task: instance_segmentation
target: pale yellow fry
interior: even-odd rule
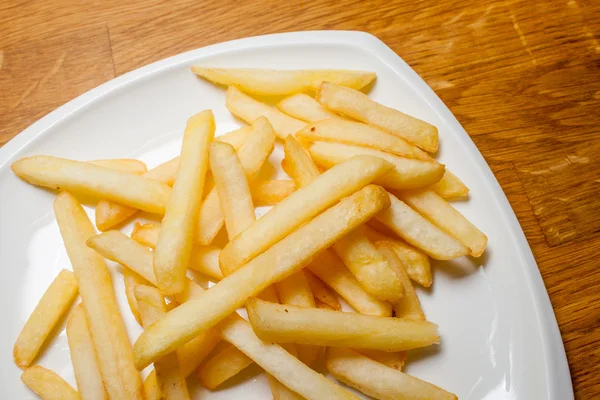
[[[231,343],[253,360],[268,373],[275,377],[278,381],[305,398],[310,400],[337,399],[349,399],[358,400],[357,396],[342,388],[307,366],[279,345],[264,342],[255,335],[249,323],[234,313],[219,324],[223,339]]]
[[[353,275],[352,275],[333,251],[327,250],[318,255],[316,259],[309,264],[307,268],[322,280],[326,284],[339,294],[346,302],[358,312],[362,314],[386,317],[392,316],[392,308],[390,304],[377,299],[366,292]]]
[[[314,122],[329,119],[342,119],[339,115],[328,110],[320,104],[312,97],[303,93],[298,93],[280,101],[277,106],[281,111],[297,119],[309,122]]]
[[[378,231],[365,224],[362,229],[370,240],[374,241],[386,241],[392,246],[395,252],[405,267],[410,279],[425,287],[431,286],[433,277],[432,279],[431,267],[429,257],[417,249],[398,238],[396,234],[392,231],[388,232],[393,236],[389,236]],[[367,223],[376,226],[379,230],[381,225],[386,231],[390,229],[375,219],[373,219]]]
[[[327,305],[331,310],[341,311],[341,305],[334,294],[330,291],[324,283],[316,275],[307,269],[303,271],[311,289],[314,296],[315,300]]]
[[[190,399],[185,378],[181,372],[177,358],[177,354],[174,352],[164,356],[160,359],[154,362],[154,369],[159,389],[163,398],[169,400]],[[141,285],[137,285],[134,291],[136,299],[138,302],[144,328],[146,328],[164,316],[167,312],[163,296],[157,289],[149,286]]]
[[[440,338],[437,332],[437,325],[426,321],[414,321],[388,317],[379,317],[321,309],[284,305],[267,302],[252,297],[247,304],[249,319],[253,329],[257,336],[263,340],[272,343],[291,343],[341,347],[363,348],[381,350],[390,352],[408,350],[427,346],[438,343]]]
[[[241,68],[210,68],[198,66],[192,66],[192,72],[216,84],[227,86],[234,86],[249,93],[264,95],[287,95],[300,92],[317,90],[322,81],[328,81],[353,88],[360,89],[372,82],[377,77],[374,72],[354,70],[284,70]]]
[[[29,367],[37,356],[48,337],[61,318],[68,310],[77,295],[78,291],[77,283],[73,272],[63,269],[48,288],[29,317],[20,333],[14,346],[13,353],[15,363],[21,368]]]
[[[209,389],[213,390],[230,378],[236,375],[255,362],[235,347],[230,345],[226,348],[204,363],[198,368],[197,376],[202,385]]]
[[[394,168],[389,172],[375,181],[378,184],[393,189],[409,189],[425,187],[435,183],[440,180],[444,173],[445,166],[435,161],[420,160],[406,157],[402,157],[371,148],[339,143],[315,141],[308,144],[308,150],[315,163],[325,168],[330,168],[352,157],[359,155],[368,155],[377,157],[385,160],[393,164]]]
[[[276,205],[296,190],[296,186],[293,180],[265,180],[253,183],[250,188],[253,202],[255,206]]]
[[[153,369],[147,377],[143,384],[145,395],[145,400],[161,400],[161,395],[160,388],[157,381],[156,374]]]
[[[179,166],[179,156],[178,156],[166,162],[162,163],[155,167],[149,170],[143,175],[146,177],[171,186],[174,184]]]
[[[456,396],[432,384],[406,374],[398,370],[390,368],[382,364],[372,360],[349,349],[330,348],[327,352],[327,369],[338,380],[378,400],[457,400]]]
[[[320,175],[320,171],[311,159],[307,152],[293,136],[287,136],[284,147],[286,172],[294,181],[297,187],[300,188],[310,183]]]
[[[134,317],[139,324],[142,325],[141,316],[140,317],[137,301],[135,298],[134,291],[135,286],[139,284],[146,285],[150,283],[138,274],[129,269],[125,267],[123,270],[123,274],[126,297],[131,311]]]
[[[83,399],[98,400],[109,399],[105,390],[98,362],[97,354],[92,341],[89,325],[81,302],[71,313],[67,322],[66,331],[71,359],[78,390]]]
[[[377,220],[393,230],[400,237],[410,244],[420,249],[434,259],[443,260],[448,260],[463,256],[469,253],[468,248],[455,239],[450,236],[434,225],[392,194],[389,194],[391,205],[392,206],[376,216]]]
[[[93,226],[82,207],[72,195],[67,192],[58,193],[54,205],[54,209],[62,237],[73,268],[92,335],[105,387],[111,399],[143,399],[142,384],[138,371],[134,368],[132,351],[122,318],[116,301],[109,271],[102,257],[86,246],[86,240],[95,234]]]
[[[54,372],[43,367],[37,365],[26,369],[21,376],[23,383],[44,400],[79,400],[80,396],[70,385]]]
[[[238,157],[244,169],[249,184],[254,180],[273,149],[275,140],[275,134],[271,125],[266,118],[258,118],[252,126],[251,131],[243,145],[238,152]],[[216,187],[213,187],[203,201],[199,212],[198,223],[196,227],[196,241],[200,244],[205,245],[209,245],[222,227],[224,222],[224,217],[221,209],[219,196]]]
[[[404,288],[404,296],[400,299],[393,303],[394,312],[396,317],[399,318],[415,320],[425,320],[425,316],[422,310],[421,305],[413,286],[401,261],[393,249],[390,243],[386,242],[377,242],[375,245],[380,252],[386,259],[391,267],[400,279]]]
[[[407,352],[403,351],[399,352],[387,352],[378,350],[364,349],[354,349],[354,351],[363,355],[388,367],[401,371],[404,367],[406,359]]]
[[[273,208],[227,244],[221,253],[220,260],[221,269],[224,275],[228,275],[284,237],[305,222],[336,202],[341,198],[349,195],[388,171],[391,165],[383,160],[367,156],[359,156],[351,159],[325,172],[308,185],[297,190]]]
[[[215,137],[214,140],[220,142],[229,144],[233,146],[237,151],[241,148],[245,142],[252,129],[252,126],[244,126],[219,136]]]
[[[368,147],[400,156],[429,161],[435,160],[425,152],[401,138],[377,128],[363,123],[339,119],[329,119],[310,124],[295,134],[297,138],[307,142],[317,141],[336,142]]]
[[[448,170],[446,170],[442,178],[436,183],[428,187],[446,200],[464,197],[468,196],[469,192],[469,189],[461,180]]]
[[[208,291],[171,311],[167,316],[142,333],[135,344],[136,364],[139,368],[143,368],[160,356],[166,354],[192,338],[196,334],[213,326],[246,302],[249,297],[257,295],[270,285],[300,270],[318,253],[329,246],[336,240],[358,226],[389,205],[389,198],[382,188],[371,185],[344,199],[295,231],[231,275],[219,282]]]
[[[410,142],[429,152],[435,152],[438,148],[438,131],[436,127],[428,123],[394,109],[385,106],[372,100],[362,92],[328,82],[323,82],[316,95],[317,101],[329,109],[349,116],[360,121],[374,125]]]
[[[482,255],[487,245],[487,236],[470,222],[459,212],[441,197],[433,191],[429,190],[424,191],[404,192],[399,194],[401,199],[407,204],[434,224],[469,248],[471,256],[478,257]]]
[[[266,117],[273,127],[274,131],[280,139],[285,139],[288,135],[292,135],[304,127],[306,123],[291,117],[283,113],[276,108],[258,101],[254,99],[232,86],[227,89],[226,102],[226,107],[234,115],[252,125],[259,117]]]
[[[145,177],[127,173],[99,166],[89,163],[48,156],[35,156],[18,160],[10,166],[13,172],[28,183],[57,190],[67,190],[98,198],[104,198],[153,213],[162,214],[171,191],[169,186]]]
[[[100,160],[95,160],[89,161],[89,163],[104,167],[122,171],[138,175],[141,175],[147,172],[147,168],[145,164],[141,161],[134,159],[102,159]]]
[[[268,382],[271,390],[273,400],[304,400],[304,398],[282,384],[275,378],[272,375],[268,374],[267,375]]]

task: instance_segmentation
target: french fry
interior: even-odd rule
[[[109,399],[103,383],[96,352],[92,340],[88,322],[81,302],[71,313],[67,322],[66,331],[71,359],[78,390],[82,399],[99,399],[97,400]]]
[[[167,399],[190,399],[185,378],[181,372],[176,352],[174,352],[164,356],[154,362],[154,369],[158,385],[162,398]],[[137,285],[134,290],[135,296],[139,306],[140,312],[144,327],[146,328],[161,318],[167,313],[163,295],[155,288],[143,285]]]
[[[297,190],[242,232],[226,245],[220,256],[221,269],[224,275],[228,275],[284,237],[300,225],[335,203],[341,198],[354,192],[389,170],[390,164],[378,158],[364,156],[351,159],[325,172],[308,185]]]
[[[221,280],[223,276],[219,266],[219,257],[221,249],[212,245],[206,246],[195,245],[192,249],[190,261],[188,267],[205,275],[213,281]],[[136,223],[131,234],[131,238],[144,245],[154,249],[157,242],[160,229],[160,225],[152,223],[141,224]]]
[[[145,380],[143,384],[145,395],[145,400],[161,400],[161,395],[160,388],[157,381],[156,374],[154,370],[152,370]]]
[[[240,149],[243,145],[248,136],[252,130],[252,126],[244,126],[219,136],[215,137],[214,140],[220,142],[229,144],[234,147],[236,151]]]
[[[468,248],[455,239],[448,235],[440,229],[393,195],[389,194],[391,206],[387,209],[377,215],[376,219],[395,232],[399,236],[407,242],[421,250],[434,259],[443,260],[453,259],[468,254],[469,252]]]
[[[487,243],[487,236],[483,233],[471,223],[459,212],[433,191],[427,190],[422,191],[406,192],[400,193],[400,198],[408,205],[451,236],[458,240],[469,249],[470,254],[475,257],[481,256],[485,250]]]
[[[222,333],[223,339],[231,343],[239,349],[280,382],[298,394],[309,400],[336,399],[346,399],[359,400],[357,396],[342,388],[307,366],[279,345],[263,342],[255,335],[249,323],[234,313],[219,324],[218,326]]]
[[[303,271],[308,282],[315,299],[315,302],[318,301],[328,306],[331,310],[341,311],[341,306],[339,302],[336,297],[319,278],[307,269]]]
[[[318,255],[316,259],[309,264],[307,268],[341,296],[346,302],[358,312],[362,314],[385,317],[390,317],[392,314],[392,308],[390,304],[377,299],[366,292],[333,251],[327,250]]]
[[[448,170],[446,170],[442,178],[436,183],[430,186],[429,188],[438,194],[438,195],[447,200],[455,199],[456,198],[467,197],[469,193],[469,189],[461,180]]]
[[[195,74],[216,84],[236,87],[241,90],[260,95],[287,95],[300,92],[317,90],[322,81],[328,81],[353,88],[360,89],[372,82],[377,77],[374,72],[350,70],[285,70],[238,68],[210,68],[194,66],[192,70]]]
[[[89,161],[89,163],[104,167],[122,171],[138,175],[141,175],[147,172],[147,168],[145,164],[141,161],[134,159],[103,159],[101,160],[97,160]]]
[[[249,319],[253,329],[257,336],[263,340],[272,343],[294,343],[327,346],[361,348],[373,349],[391,352],[408,350],[427,346],[438,343],[437,325],[426,321],[413,321],[396,318],[388,318],[320,309],[277,304],[263,301],[252,297],[247,304]]]
[[[254,363],[253,360],[248,357],[234,346],[230,345],[200,366],[197,373],[197,376],[202,385],[211,390],[213,390],[230,378],[236,375],[244,369]]]
[[[154,255],[154,269],[158,286],[163,293],[171,295],[181,292],[184,288],[186,272],[190,259],[194,238],[195,226],[202,201],[202,194],[209,161],[209,148],[214,136],[215,128],[214,117],[211,110],[207,110],[192,116],[188,121],[185,129],[180,158],[179,167],[171,196],[167,205]]]
[[[393,303],[394,312],[396,317],[405,319],[416,320],[425,320],[425,316],[422,310],[420,302],[405,270],[399,258],[396,254],[391,245],[387,242],[377,242],[375,246],[388,262],[388,263],[400,279],[404,288],[404,296],[400,299]]]
[[[255,182],[250,188],[253,201],[256,206],[261,206],[274,205],[280,202],[296,190],[296,186],[293,180],[265,180],[263,181]]]
[[[258,118],[252,126],[251,131],[243,145],[238,152],[238,157],[244,169],[248,182],[251,183],[256,177],[260,169],[274,148],[275,134],[272,127],[266,118]],[[196,228],[196,242],[202,245],[206,245],[210,244],[223,225],[224,219],[220,204],[218,193],[216,187],[213,187],[203,201],[200,211]]]
[[[284,149],[286,165],[285,171],[294,181],[297,187],[300,188],[307,185],[319,176],[320,172],[318,168],[311,159],[307,152],[293,136],[288,136],[285,142]]]
[[[257,295],[270,285],[300,270],[318,253],[389,205],[389,198],[384,190],[380,187],[369,185],[349,197],[344,199],[295,231],[231,275],[219,282],[208,291],[173,310],[147,330],[139,337],[134,347],[137,367],[141,369],[157,358],[171,351],[192,338],[196,334],[213,326],[246,302],[249,297]]]
[[[103,258],[85,245],[86,240],[95,234],[94,228],[82,207],[72,195],[67,192],[62,192],[57,195],[54,205],[54,209],[61,234],[73,268],[92,335],[92,339],[96,350],[105,388],[111,399],[143,399],[142,384],[138,371],[134,368],[132,349],[117,305],[109,272]]]
[[[438,131],[436,127],[428,123],[394,109],[382,105],[374,101],[362,92],[328,82],[322,82],[316,96],[317,101],[329,109],[349,116],[357,120],[376,126],[404,139],[429,152],[435,152],[438,148]]]
[[[457,400],[456,396],[434,385],[391,368],[372,360],[349,349],[329,348],[327,352],[327,369],[338,380],[374,398],[381,400]]]
[[[310,124],[295,134],[298,139],[310,142],[319,141],[345,143],[350,145],[365,146],[403,157],[413,158],[428,161],[434,161],[434,159],[425,152],[401,138],[372,126],[363,123],[339,119],[329,119]]]
[[[70,385],[54,372],[43,367],[37,365],[26,369],[21,376],[23,383],[44,400],[80,400],[80,396]]]
[[[283,113],[277,109],[269,105],[260,102],[248,96],[233,86],[229,86],[226,97],[226,108],[234,115],[252,125],[259,117],[266,117],[272,126],[275,132],[279,138],[284,140],[288,135],[292,135],[304,127],[306,123],[291,117]]]
[[[21,368],[29,367],[38,355],[48,337],[63,315],[67,312],[77,295],[78,291],[77,283],[73,272],[63,269],[48,288],[31,314],[20,333],[13,350],[13,355],[16,365]]]
[[[282,384],[275,378],[272,375],[268,374],[267,375],[268,382],[272,393],[273,400],[303,400],[304,398]]]
[[[328,110],[320,104],[312,97],[303,93],[298,93],[280,101],[277,106],[281,111],[297,119],[308,122],[315,122],[328,119],[342,119],[339,115]]]
[[[364,349],[354,349],[354,351],[382,364],[394,369],[401,371],[404,367],[406,359],[407,352],[403,351],[399,352],[387,352],[378,350]]]
[[[352,157],[359,155],[368,155],[377,157],[386,160],[394,165],[394,169],[376,180],[375,183],[391,189],[411,189],[425,187],[435,183],[440,180],[444,173],[444,165],[440,164],[435,161],[428,161],[398,156],[388,153],[370,148],[339,143],[315,141],[308,144],[308,150],[315,163],[325,168],[330,168]]]
[[[144,177],[126,173],[84,162],[49,156],[36,156],[20,159],[12,164],[11,168],[15,174],[28,183],[39,186],[57,190],[68,190],[78,193],[98,198],[105,198],[152,213],[160,214],[164,213],[164,208],[171,192],[171,188],[164,184]]]
[[[141,316],[140,317],[137,301],[135,298],[134,291],[135,286],[139,284],[143,285],[147,285],[150,283],[148,281],[139,275],[128,268],[124,267],[123,272],[124,283],[126,296],[130,309],[134,317],[139,324],[142,325]]]

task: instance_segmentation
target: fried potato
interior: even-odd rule
[[[390,194],[391,207],[376,215],[376,219],[391,229],[399,236],[410,244],[416,247],[435,259],[442,260],[448,260],[463,256],[469,253],[468,248],[455,239],[450,236],[434,225],[392,194]]]
[[[403,373],[372,360],[349,349],[329,348],[327,352],[327,359],[326,363],[328,371],[338,380],[376,399],[383,400],[457,400],[456,396],[432,384]]]
[[[418,212],[434,224],[469,248],[470,254],[475,257],[481,256],[485,250],[487,243],[487,236],[483,233],[471,223],[459,212],[433,191],[427,190],[422,191],[404,192],[399,194],[401,199],[412,208]]]
[[[297,187],[300,188],[307,185],[319,176],[320,172],[318,168],[311,159],[309,155],[300,144],[293,136],[288,136],[285,142],[284,148],[285,158],[285,171],[294,181]]]
[[[257,336],[263,340],[272,343],[293,343],[340,347],[362,348],[373,349],[391,352],[408,350],[427,346],[438,343],[440,338],[437,332],[437,325],[426,321],[413,321],[396,318],[368,316],[356,313],[349,313],[320,309],[270,303],[252,297],[247,304],[249,319],[253,329]]]
[[[446,200],[464,197],[467,197],[469,193],[469,189],[461,180],[448,170],[446,170],[442,178],[436,183],[428,187],[435,192],[440,196]]]
[[[147,166],[141,161],[134,159],[103,159],[99,160],[95,160],[89,161],[89,163],[104,167],[122,171],[138,175],[141,175],[147,172]]]
[[[405,364],[407,352],[403,351],[399,352],[388,352],[376,350],[366,349],[355,349],[354,351],[382,364],[394,369],[401,371]]]
[[[124,283],[126,296],[130,309],[134,317],[139,324],[142,325],[142,322],[137,303],[137,300],[135,299],[134,290],[135,286],[139,284],[143,285],[147,285],[150,283],[148,281],[139,275],[128,268],[124,267],[123,272]]]
[[[143,384],[145,396],[145,400],[161,400],[161,393],[158,384],[155,371],[153,369],[145,380]]]
[[[226,107],[232,114],[250,124],[253,124],[259,117],[266,117],[273,127],[274,131],[280,139],[285,139],[288,135],[292,135],[304,127],[306,123],[291,117],[283,113],[277,109],[269,105],[260,102],[248,96],[231,85],[227,90],[226,103]]]
[[[255,206],[276,205],[296,190],[296,186],[293,180],[265,180],[263,181],[255,182],[250,188],[253,202]]]
[[[389,170],[390,164],[378,158],[364,156],[351,159],[333,168],[321,175],[310,184],[297,190],[280,203],[276,205],[247,229],[242,232],[226,245],[220,256],[221,269],[224,275],[228,275],[284,237],[305,222],[336,202],[341,198],[354,192]]]
[[[48,288],[29,317],[20,333],[13,350],[13,355],[16,365],[22,368],[29,367],[37,356],[48,337],[63,315],[67,312],[77,295],[78,291],[77,283],[73,272],[63,269]]]
[[[349,197],[344,199],[295,231],[231,275],[219,282],[208,291],[173,310],[147,330],[138,338],[134,347],[137,368],[143,368],[160,356],[168,353],[200,332],[213,326],[246,302],[249,297],[256,295],[273,283],[279,281],[303,268],[315,255],[389,205],[389,198],[382,188],[370,185]]]
[[[272,393],[273,400],[303,400],[304,398],[282,384],[275,378],[272,375],[268,374],[267,375],[268,382]]]
[[[44,400],[80,400],[80,396],[70,385],[54,372],[43,367],[37,365],[26,369],[21,375],[21,379],[25,385]]]
[[[255,362],[235,347],[230,345],[226,348],[208,360],[200,366],[197,372],[197,376],[202,385],[211,390],[213,390],[229,379],[236,375]]]
[[[324,304],[332,310],[341,311],[341,305],[335,296],[319,278],[307,269],[303,271],[308,282],[315,299],[315,302],[319,301]]]
[[[365,71],[341,70],[285,70],[238,68],[210,68],[194,66],[192,70],[195,74],[216,84],[235,87],[246,92],[261,95],[287,95],[307,91],[316,91],[323,81],[329,81],[356,89],[360,89],[372,82],[376,77],[376,73]]]
[[[322,82],[316,96],[317,101],[329,109],[349,116],[357,120],[376,126],[408,141],[428,152],[435,152],[438,148],[438,131],[436,127],[428,123],[394,109],[385,106],[374,101],[362,92],[328,82]]]
[[[61,234],[74,271],[95,347],[106,391],[112,399],[143,399],[142,384],[138,371],[134,368],[132,349],[116,301],[109,271],[102,257],[85,245],[85,240],[95,234],[94,228],[82,207],[72,195],[67,192],[61,192],[55,200],[54,209]]]
[[[339,115],[328,110],[320,104],[312,97],[303,93],[298,93],[280,101],[277,106],[281,111],[297,119],[308,122],[314,122],[329,119],[342,119]]]
[[[308,144],[308,150],[313,160],[319,165],[325,168],[330,168],[352,157],[359,155],[368,155],[377,157],[386,160],[394,165],[394,169],[378,179],[374,182],[390,189],[410,189],[428,186],[438,181],[442,176],[444,172],[444,166],[434,161],[427,161],[397,156],[392,154],[369,148],[339,143],[316,141]]]

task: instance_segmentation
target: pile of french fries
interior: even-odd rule
[[[373,72],[335,70],[285,71],[193,68],[194,73],[227,88],[226,108],[249,125],[215,138],[215,120],[209,109],[188,119],[179,156],[149,170],[138,160],[120,159],[83,162],[47,156],[26,157],[12,164],[13,172],[30,184],[59,191],[53,207],[73,271],[63,270],[54,280],[25,325],[14,347],[14,362],[23,369],[22,381],[43,399],[190,399],[186,378],[192,374],[211,391],[255,362],[267,373],[273,399],[359,399],[354,393],[313,369],[321,359],[332,377],[376,399],[456,399],[456,395],[402,372],[407,351],[440,343],[437,326],[426,319],[413,284],[429,287],[433,282],[429,259],[446,260],[468,255],[478,257],[484,252],[488,238],[447,202],[469,194],[465,185],[433,157],[438,147],[438,132],[434,126],[376,102],[360,91],[376,78]],[[77,391],[55,373],[34,364],[52,330],[67,312],[69,316],[66,330],[77,386]],[[133,347],[129,343],[105,259],[121,264],[130,314],[145,328]],[[259,174],[278,140],[282,140],[285,156],[281,166],[291,179],[260,181]],[[162,223],[136,223],[130,237],[115,229],[141,210],[162,216]],[[98,198],[95,217],[98,234],[75,196]],[[191,269],[215,283],[208,291],[187,276]],[[287,96],[275,106],[253,99],[249,94]],[[221,249],[212,242],[223,227],[230,241]],[[256,220],[255,206],[273,205],[268,212]],[[143,383],[139,371],[153,363],[153,369]],[[248,321],[235,312],[241,307],[247,308]],[[69,311],[79,292],[81,303]],[[344,302],[355,311],[341,311]]]

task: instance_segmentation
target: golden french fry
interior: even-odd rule
[[[157,358],[171,351],[192,338],[196,334],[213,326],[246,302],[249,297],[257,295],[270,285],[300,270],[318,253],[329,246],[336,240],[358,226],[389,205],[389,198],[386,192],[380,187],[369,185],[351,196],[344,199],[295,231],[231,275],[225,278],[203,294],[179,306],[143,333],[135,343],[136,365],[142,369]]]
[[[136,320],[142,326],[141,315],[140,317],[137,301],[135,298],[134,291],[135,286],[139,284],[148,285],[149,283],[148,281],[133,271],[128,268],[124,267],[123,272],[124,283],[126,296],[130,309]]]
[[[434,159],[425,152],[401,138],[372,126],[363,123],[339,119],[329,119],[310,124],[295,134],[298,139],[310,142],[317,141],[336,142],[368,147],[400,156],[405,157],[428,161],[434,161]]]
[[[438,148],[438,131],[436,127],[428,123],[394,109],[382,105],[374,101],[362,92],[328,82],[322,82],[316,96],[318,102],[333,111],[342,113],[360,121],[376,126],[404,139],[429,152],[435,152]]]
[[[167,205],[155,251],[154,262],[154,269],[158,286],[163,293],[172,295],[182,291],[185,284],[186,271],[189,264],[194,238],[195,226],[202,201],[202,194],[208,168],[209,147],[214,136],[215,128],[214,117],[211,111],[207,110],[192,116],[188,121],[185,129],[181,152],[178,172],[171,196]]]
[[[481,256],[485,250],[487,243],[487,236],[483,233],[471,223],[459,212],[433,191],[429,190],[424,191],[404,192],[399,194],[401,199],[411,207],[451,236],[458,240],[470,250],[470,254],[475,257]]]
[[[413,321],[396,318],[371,316],[355,313],[349,313],[320,309],[277,304],[263,301],[252,297],[247,304],[249,319],[253,329],[257,336],[263,340],[272,343],[294,343],[341,347],[363,348],[381,350],[390,352],[408,350],[427,346],[438,343],[437,325],[426,321]]]
[[[227,232],[230,240],[238,233],[246,229],[255,219],[255,213],[249,186],[243,167],[233,147],[227,144],[214,142],[211,146],[210,151],[210,166],[212,174],[218,194]]]
[[[401,261],[393,249],[390,243],[386,242],[377,242],[375,246],[388,262],[388,263],[400,279],[404,288],[404,296],[400,299],[393,303],[394,312],[396,317],[405,319],[418,320],[425,320],[425,316],[422,310],[420,302],[418,298],[406,271]]]
[[[312,97],[303,93],[298,93],[280,101],[277,106],[281,111],[297,119],[308,122],[315,122],[328,119],[343,119],[339,115],[328,110],[320,104]]]
[[[460,257],[469,253],[468,248],[455,239],[450,236],[434,225],[392,194],[389,194],[391,206],[376,216],[377,220],[384,224],[400,237],[410,244],[420,249],[434,259],[442,260],[446,260]]]
[[[21,368],[29,367],[35,359],[40,351],[46,340],[63,315],[67,312],[77,295],[78,291],[77,283],[73,272],[63,269],[48,288],[31,314],[20,333],[13,350],[13,355],[16,365]]]
[[[354,351],[382,364],[394,369],[401,371],[405,364],[407,352],[403,351],[399,352],[387,352],[378,350],[364,349],[354,349]]]
[[[153,369],[147,377],[143,384],[145,395],[145,400],[161,400],[161,395],[160,388],[157,381],[156,374]]]
[[[335,399],[347,399],[358,400],[359,398],[308,367],[279,345],[263,342],[255,335],[249,323],[234,313],[217,326],[221,330],[223,339],[231,343],[253,360],[266,371],[287,387],[305,398],[310,400]]]
[[[67,321],[66,331],[71,359],[78,390],[83,399],[99,399],[97,400],[109,399],[104,386],[96,352],[91,336],[89,325],[81,302],[71,313]]]
[[[154,369],[159,389],[164,399],[190,399],[185,378],[180,369],[176,351],[162,357],[154,362]],[[143,285],[137,285],[134,290],[135,296],[138,303],[143,324],[145,329],[164,316],[167,312],[163,295],[155,288]]]
[[[431,185],[440,180],[444,173],[444,165],[440,164],[435,161],[420,160],[406,157],[402,157],[371,148],[357,146],[340,143],[317,141],[308,144],[308,150],[315,163],[325,168],[330,168],[355,156],[360,155],[368,155],[377,157],[386,160],[394,165],[394,169],[376,180],[375,183],[393,189],[408,189],[419,188]]]
[[[262,95],[287,95],[299,92],[310,91],[316,91],[323,80],[354,88],[359,90],[377,78],[374,72],[351,70],[284,70],[241,68],[207,68],[193,65],[192,70],[195,74],[216,84],[236,87],[247,92]]]
[[[386,317],[392,316],[392,308],[390,304],[377,299],[366,292],[353,275],[348,270],[334,252],[327,250],[318,255],[315,260],[310,263],[306,268],[317,276],[326,284],[334,290],[352,307],[358,312],[362,314]]]
[[[23,383],[44,400],[80,400],[80,396],[70,385],[54,372],[43,367],[37,365],[26,369],[21,376]]]
[[[126,173],[84,162],[49,156],[35,156],[21,159],[12,164],[11,168],[15,174],[27,182],[34,185],[59,190],[68,190],[98,198],[105,198],[141,209],[153,213],[162,214],[172,189],[165,184],[140,176]]]
[[[285,137],[298,131],[304,127],[306,123],[291,117],[283,113],[277,109],[269,105],[260,102],[254,99],[232,86],[229,86],[226,97],[226,107],[234,115],[252,125],[259,117],[266,117],[272,126],[275,132],[280,139],[285,139]]]
[[[273,400],[303,400],[304,398],[282,384],[275,378],[272,375],[268,374],[267,375],[268,382],[272,393]]]
[[[245,141],[252,130],[252,126],[246,126],[239,128],[219,136],[215,137],[214,140],[220,142],[229,144],[238,150],[242,147]]]
[[[274,205],[280,202],[296,190],[296,186],[293,180],[265,180],[263,181],[255,182],[250,188],[253,201],[256,206]]]
[[[285,171],[294,181],[297,187],[300,188],[307,185],[319,176],[320,172],[306,151],[294,137],[290,135],[286,139],[284,147],[285,159]]]
[[[440,196],[446,200],[464,197],[468,196],[469,192],[469,189],[461,180],[448,170],[446,170],[442,178],[436,183],[428,187],[435,192]]]
[[[338,380],[374,398],[382,400],[457,400],[456,396],[432,384],[411,376],[372,360],[349,349],[330,348],[327,352],[327,369]]]
[[[109,271],[102,257],[85,245],[86,240],[95,234],[93,226],[82,207],[72,195],[67,192],[62,192],[57,195],[54,205],[54,209],[61,234],[74,271],[95,347],[106,391],[112,399],[143,399],[141,380],[138,371],[134,368],[132,351],[122,318],[116,301]]]
[[[244,231],[227,244],[221,253],[220,258],[221,269],[224,275],[228,275],[284,237],[305,222],[336,202],[341,198],[354,192],[389,170],[390,164],[381,159],[365,156],[353,158],[325,172],[308,185],[300,188],[274,207]]]
[[[138,175],[141,175],[147,172],[147,168],[145,164],[141,161],[134,159],[103,159],[101,160],[97,160],[89,161],[89,163],[104,167],[122,171]]]
[[[315,303],[317,300],[326,305],[332,310],[341,311],[341,306],[336,297],[317,276],[313,274],[310,270],[307,269],[303,271],[311,289],[315,299]]]
[[[211,390],[216,388],[227,380],[236,375],[244,369],[253,364],[253,360],[248,357],[234,346],[229,346],[207,361],[200,366],[197,372],[197,376],[202,385]]]
[[[272,127],[266,118],[258,118],[252,126],[251,131],[243,145],[238,152],[238,157],[244,169],[248,182],[252,182],[256,177],[260,169],[274,148],[275,134]],[[196,229],[196,240],[199,244],[206,245],[210,244],[223,225],[224,219],[220,204],[219,196],[216,187],[213,187],[203,201],[198,218],[198,223]]]

